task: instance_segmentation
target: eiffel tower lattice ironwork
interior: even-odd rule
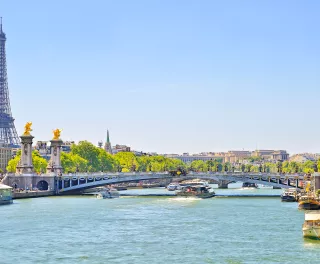
[[[2,29],[2,18],[0,18],[0,139],[6,143],[12,146],[16,146],[20,144],[20,141],[18,136],[16,130],[14,123],[14,118],[12,117],[10,103],[8,85],[7,77],[6,54],[5,50],[6,36]]]

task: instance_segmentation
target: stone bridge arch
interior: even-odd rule
[[[38,182],[36,187],[38,188],[36,189],[43,191],[48,190],[49,185],[47,181],[43,180],[42,180]]]

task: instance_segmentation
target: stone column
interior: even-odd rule
[[[21,141],[21,157],[19,162],[16,168],[16,173],[21,174],[32,174],[34,173],[32,159],[32,147],[33,139],[34,137],[30,135],[22,135],[21,137],[20,135]]]
[[[62,140],[58,139],[56,140],[54,139],[50,141],[51,143],[51,158],[48,164],[47,169],[47,173],[52,173],[53,171],[56,175],[60,175],[62,174],[61,157],[61,146],[63,142]]]
[[[228,189],[228,187],[229,181],[225,180],[219,180],[218,184],[218,188],[221,189]]]

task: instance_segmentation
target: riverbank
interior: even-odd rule
[[[55,191],[29,191],[27,192],[13,192],[12,197],[14,199],[34,198],[42,197],[53,196],[55,195]]]
[[[222,198],[236,198],[234,197],[241,198],[278,198],[282,195],[276,194],[217,194],[213,197]],[[144,194],[131,194],[125,193],[127,194],[120,194],[120,197],[175,197],[178,195],[174,194],[150,194],[152,193]]]

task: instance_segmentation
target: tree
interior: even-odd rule
[[[99,153],[100,153],[99,148],[95,146],[91,143],[87,141],[80,141],[78,145],[73,144],[71,148],[71,152],[72,154],[76,154],[82,158],[88,161],[87,168],[88,172],[93,172],[100,171]]]
[[[253,166],[251,165],[253,164],[248,164],[245,166],[246,172],[250,173]]]
[[[299,164],[297,162],[293,161],[289,163],[289,173],[298,173],[299,171]]]
[[[201,160],[195,160],[191,163],[190,168],[193,171],[201,172],[205,172],[209,170],[208,169],[207,163]]]
[[[16,171],[16,168],[20,159],[21,156],[20,155],[16,155],[15,158],[14,158],[9,161],[7,166],[6,169],[8,172],[13,173]]]
[[[206,164],[208,168],[208,171],[212,171],[213,166],[214,168],[214,163],[212,159],[207,161],[206,160]]]
[[[78,156],[74,156],[80,163],[82,163],[77,166],[84,165],[83,161],[78,159],[80,157],[88,162],[85,163],[86,169],[85,171],[93,172],[102,171],[116,171],[118,167],[118,163],[115,158],[104,150],[95,146],[91,143],[86,141],[82,141],[77,145],[72,145],[71,152],[72,155],[76,155]]]
[[[279,173],[282,173],[282,162],[280,161],[278,161],[276,165],[277,169],[278,174]]]
[[[99,156],[98,154],[99,167],[101,171],[115,171],[116,167],[116,163],[114,158],[113,158],[111,154],[108,153],[104,150],[99,148]]]
[[[65,173],[85,172],[87,171],[88,163],[88,161],[76,154],[62,152],[61,155],[61,164]]]
[[[38,173],[44,173],[46,170],[47,164],[48,164],[46,160],[40,156],[39,152],[35,150],[33,150],[32,153],[32,162],[34,167],[34,171]],[[8,163],[7,167],[7,171],[12,173],[16,171],[16,168],[21,157],[21,152],[18,152],[15,158],[11,159]]]
[[[137,170],[139,169],[139,165],[136,156],[131,152],[118,152],[118,153],[114,155],[115,160],[117,160],[121,168],[121,171],[124,172],[128,172],[133,171],[133,169]]]
[[[45,173],[48,164],[47,160],[41,157],[38,151],[34,150],[33,152],[32,150],[32,160],[34,168],[34,171],[38,173]]]
[[[315,172],[314,167],[315,167],[315,163],[313,161],[309,160],[304,163],[303,164],[303,172],[306,173],[313,173]]]

